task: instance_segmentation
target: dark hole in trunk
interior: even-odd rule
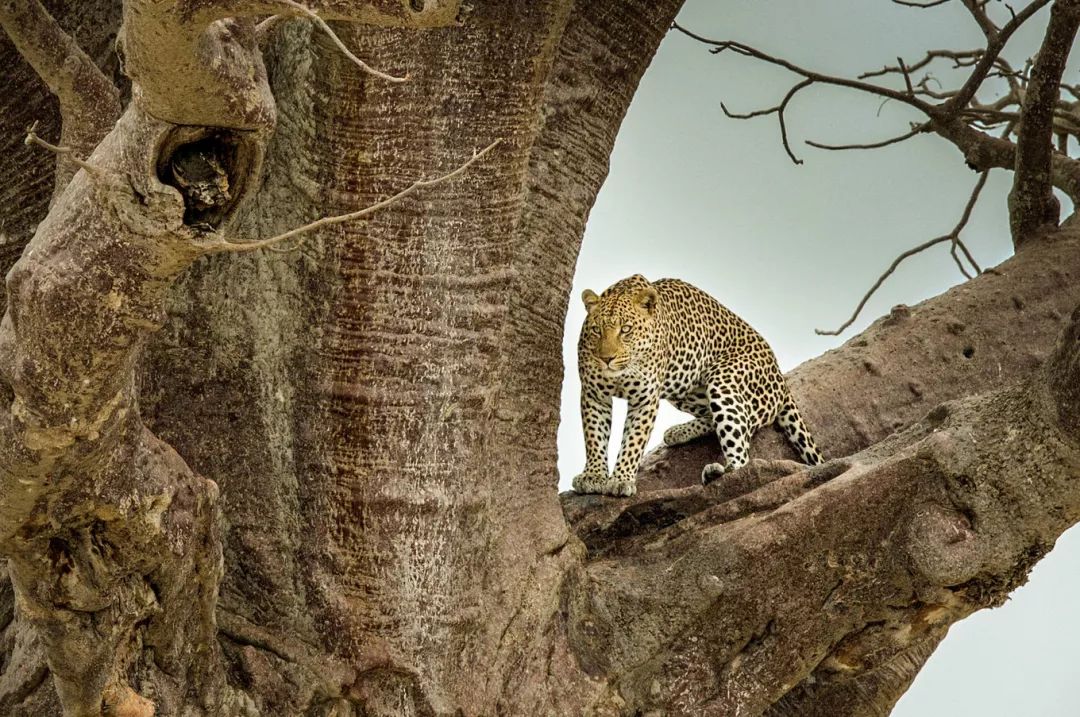
[[[189,226],[211,229],[217,228],[236,204],[251,169],[250,152],[246,152],[242,138],[236,133],[221,129],[205,128],[182,128],[172,135],[163,147],[158,160],[157,172],[160,182],[178,189],[185,203],[184,223]]]

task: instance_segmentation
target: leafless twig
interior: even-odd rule
[[[343,54],[366,73],[392,83],[400,83],[408,80],[408,75],[399,77],[382,72],[372,67],[355,55],[342,41],[319,14],[305,5],[295,0],[276,0],[276,2],[286,5],[301,15],[310,19],[327,35]],[[273,27],[272,18],[260,22],[260,26],[265,31]]]
[[[684,28],[676,22],[672,24],[672,28],[698,41],[711,46],[710,52],[715,55],[728,51],[765,62],[785,69],[808,80],[818,83],[845,87],[862,91],[903,102],[927,113],[932,109],[929,104],[904,92],[858,80],[824,74],[801,67],[781,58],[776,57],[739,42],[714,40],[704,37]]]
[[[832,336],[839,335],[855,321],[869,300],[904,260],[929,248],[945,242],[951,242],[950,251],[965,275],[971,278],[960,262],[955,252],[958,246],[975,268],[978,274],[981,270],[959,237],[960,233],[966,225],[990,172],[986,171],[981,174],[966,204],[960,219],[952,231],[945,235],[934,238],[900,254],[870,288],[859,302],[851,317],[835,330],[814,329],[816,334]]]
[[[353,221],[370,215],[397,202],[421,189],[431,187],[448,181],[464,173],[501,143],[501,139],[497,139],[467,161],[450,172],[434,178],[417,180],[405,189],[387,198],[359,210],[350,213],[322,218],[270,238],[247,242],[231,242],[219,237],[214,241],[201,247],[206,253],[247,252],[274,247],[290,239],[309,233],[327,226]]]
[[[60,142],[69,151],[58,153],[54,190],[54,199],[67,185],[79,166],[71,160],[78,154],[89,155],[113,126],[120,114],[119,91],[71,36],[65,32],[38,0],[21,0],[17,2],[0,2],[0,26],[9,36],[19,53],[42,79],[57,98],[62,120]]]
[[[928,2],[923,3],[906,0],[892,0],[895,4],[909,7],[913,7],[922,9],[931,8],[948,2],[950,0],[931,0]]]
[[[78,157],[70,147],[54,145],[42,139],[36,132],[38,122],[35,121],[27,130],[27,134],[24,141],[27,146],[35,145],[61,156],[64,156],[69,162],[94,176],[102,176],[104,172],[101,168],[89,163]]]
[[[843,150],[866,149],[875,149],[899,143],[911,138],[919,134],[927,132],[930,128],[926,122],[915,126],[908,132],[901,135],[873,143],[857,144],[834,145],[808,140],[805,143],[819,149],[838,151]]]
[[[949,102],[944,111],[949,112],[966,106],[973,98],[1011,36],[1029,18],[1051,2],[1051,0],[1035,0],[1020,12],[1015,14],[1007,24],[991,33],[987,33],[987,46],[968,79]],[[970,10],[972,0],[965,0],[965,4]]]
[[[779,105],[762,110],[758,110],[748,113],[734,113],[729,110],[724,103],[721,103],[721,109],[727,117],[735,119],[748,119],[777,113],[780,127],[782,143],[788,155],[795,165],[802,165],[804,161],[796,157],[791,149],[787,133],[785,118],[785,111],[788,104],[795,94],[801,90],[813,84],[813,80],[807,79],[793,86],[787,93]]]

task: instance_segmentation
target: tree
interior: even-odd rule
[[[1049,151],[1063,57],[1076,31],[1076,3],[1058,0],[1011,138],[978,137],[967,118],[928,129],[972,141],[965,157],[1016,170],[1012,211],[1016,257],[918,308],[899,308],[840,349],[798,368],[789,379],[804,413],[835,461],[806,471],[763,437],[748,468],[706,487],[691,485],[712,446],[704,443],[656,455],[634,500],[555,496],[561,329],[577,248],[617,130],[639,78],[680,4],[675,1],[481,3],[252,0],[54,4],[15,0],[0,5],[6,65],[15,69],[5,101],[3,230],[8,250],[7,312],[0,328],[0,364],[8,410],[1,421],[0,548],[8,559],[0,711],[14,715],[880,714],[889,709],[953,621],[1004,598],[1080,513],[1080,312],[1075,312],[1080,239],[1069,222],[1057,229],[1049,183],[1076,171],[1064,148]],[[122,20],[117,46],[130,90],[113,76],[108,46]],[[1001,48],[1008,25],[991,32],[974,74]],[[16,50],[56,94],[60,112],[45,111],[44,91]],[[886,354],[911,366],[901,377],[880,370]],[[16,145],[35,118],[29,146]]]

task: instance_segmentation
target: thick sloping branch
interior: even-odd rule
[[[639,496],[625,501],[592,496],[563,498],[567,515],[593,558],[573,603],[581,610],[572,641],[595,674],[631,671],[618,687],[637,705],[690,713],[732,710],[730,699],[777,716],[794,713],[842,715],[884,713],[905,689],[952,622],[980,606],[999,602],[1080,512],[1080,496],[1072,495],[1080,461],[1076,440],[1079,317],[1067,314],[1080,300],[1080,242],[1071,228],[1031,247],[995,269],[918,307],[900,307],[844,346],[804,365],[788,376],[794,393],[826,456],[853,456],[807,471],[788,461],[765,461],[702,489],[697,484],[701,466],[718,458],[714,439],[653,454],[639,477]],[[788,456],[788,450],[770,430],[756,437],[752,456]],[[866,449],[924,415],[918,426]],[[935,408],[930,407],[979,392],[985,395]],[[994,391],[1004,383],[1020,379],[1020,387]]]
[[[605,501],[602,515],[574,512],[579,533],[593,556],[570,600],[572,642],[593,671],[612,676],[624,698],[643,711],[658,709],[682,713],[782,713],[798,704],[822,715],[884,714],[895,702],[951,623],[980,608],[1001,604],[1063,531],[1080,519],[1080,444],[1077,440],[1080,315],[1078,308],[1046,367],[1020,384],[935,408],[919,424],[845,460],[802,471],[786,463],[753,465],[724,485],[676,489],[628,501]]]

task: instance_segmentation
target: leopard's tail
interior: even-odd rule
[[[781,406],[776,422],[791,444],[799,454],[802,461],[809,465],[818,465],[825,462],[801,416],[792,398],[789,394]]]

